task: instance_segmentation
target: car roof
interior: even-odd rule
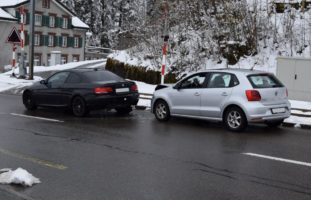
[[[264,74],[262,73],[266,74],[271,72],[260,71],[258,70],[245,69],[233,68],[221,68],[219,69],[210,69],[202,71],[203,72],[225,72],[237,74],[242,74],[248,76],[246,75],[257,74]]]

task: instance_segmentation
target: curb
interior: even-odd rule
[[[297,124],[293,123],[284,122],[282,125],[284,127],[295,128],[295,125]],[[298,128],[304,129],[311,130],[311,125],[306,125],[300,124],[300,127]]]

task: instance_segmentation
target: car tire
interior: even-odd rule
[[[23,94],[23,103],[27,110],[31,110],[32,111],[37,109],[37,107],[35,103],[35,100],[34,100],[31,92],[29,91],[25,91]]]
[[[225,114],[224,117],[223,121],[226,127],[229,131],[240,132],[244,131],[246,128],[248,124],[247,119],[243,111],[243,110],[238,107],[232,107],[228,109]]]
[[[131,111],[132,113],[132,109],[133,110],[131,106],[127,107],[123,107],[115,108],[115,110],[116,110],[118,114],[122,115],[126,115],[130,113]]]
[[[267,121],[266,124],[268,127],[275,128],[281,126],[281,124],[285,121],[283,120],[278,120],[276,121]]]
[[[83,117],[88,113],[88,109],[85,101],[82,97],[78,96],[77,96],[72,100],[71,109],[72,109],[72,113],[77,117]]]
[[[170,112],[168,104],[164,101],[162,100],[158,100],[155,104],[154,108],[154,112],[155,116],[158,121],[163,122],[168,121],[170,118]]]

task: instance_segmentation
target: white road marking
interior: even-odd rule
[[[12,113],[10,113],[11,115],[20,117],[29,118],[41,120],[53,122],[63,123],[64,121],[54,119],[39,117],[32,116],[20,114]]]
[[[246,155],[256,157],[272,160],[283,162],[299,165],[310,167],[311,167],[311,163],[304,162],[300,161],[293,160],[281,158],[270,156],[258,154],[252,153],[243,153],[241,154]]]

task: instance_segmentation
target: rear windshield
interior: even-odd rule
[[[84,74],[90,82],[123,82],[124,80],[124,79],[111,72],[107,71],[88,71],[90,72],[85,72]]]
[[[257,74],[253,75],[249,75],[248,77],[248,81],[249,80],[253,87],[254,88],[271,88],[284,87],[284,86],[274,75],[270,74]]]

